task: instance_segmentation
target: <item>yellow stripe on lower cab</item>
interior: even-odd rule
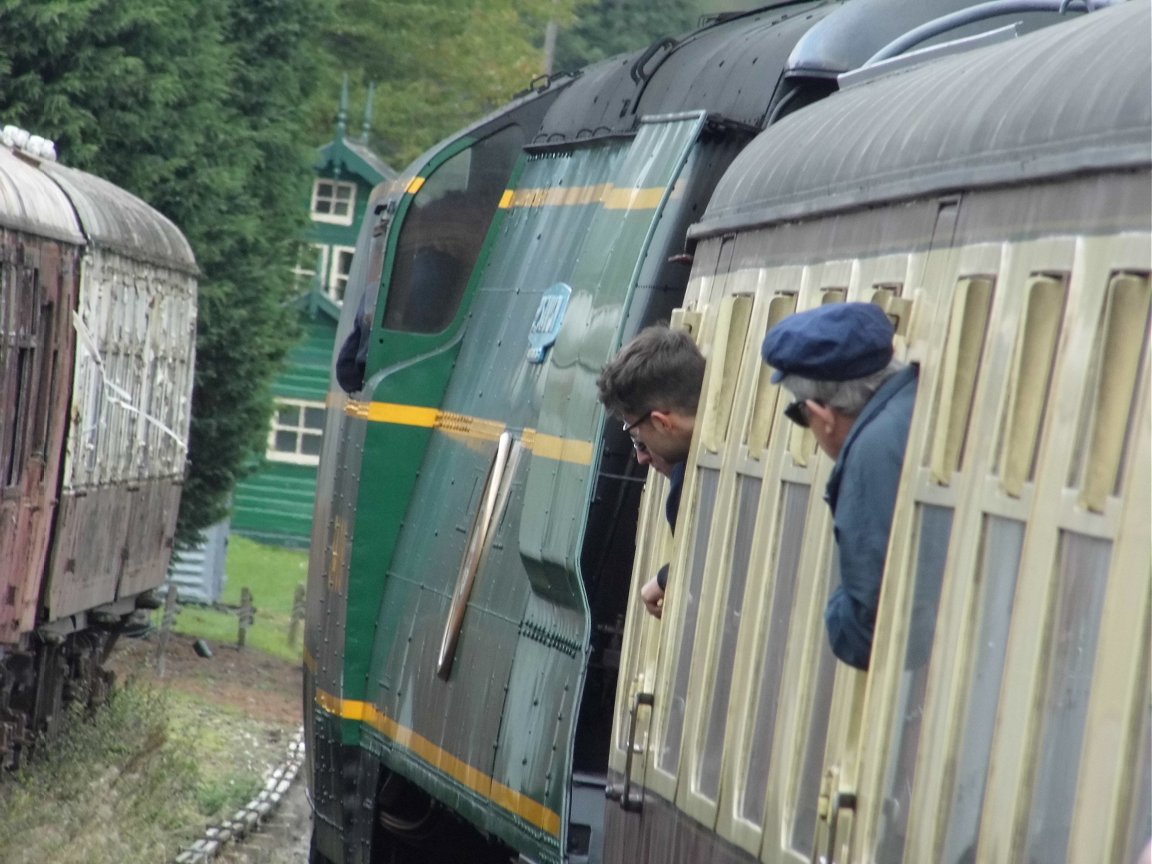
[[[314,702],[325,712],[341,719],[365,723],[455,781],[475,792],[507,811],[554,836],[559,836],[561,824],[559,814],[532,798],[498,782],[482,771],[461,760],[413,730],[406,728],[367,702],[344,699],[317,689]]]

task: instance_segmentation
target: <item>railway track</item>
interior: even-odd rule
[[[268,772],[264,786],[255,798],[223,822],[209,827],[202,836],[173,859],[173,864],[270,864],[306,864],[308,855],[308,845],[311,829],[311,811],[306,798],[302,773],[305,751],[301,728],[289,744],[285,760]]]

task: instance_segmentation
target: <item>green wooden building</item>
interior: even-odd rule
[[[273,386],[277,406],[269,427],[267,450],[258,469],[238,485],[233,498],[232,532],[272,544],[304,548],[309,544],[318,465],[336,328],[357,236],[370,192],[377,183],[395,178],[396,173],[366,146],[371,120],[371,94],[359,141],[347,137],[347,90],[345,86],[334,140],[318,149],[314,181],[308,203],[310,223],[296,268],[286,277],[296,280],[303,337],[289,355],[285,370]]]

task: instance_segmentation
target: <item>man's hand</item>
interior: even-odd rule
[[[648,612],[658,619],[662,617],[662,612],[663,600],[665,592],[660,586],[656,577],[654,577],[643,585],[640,592],[642,599]]]

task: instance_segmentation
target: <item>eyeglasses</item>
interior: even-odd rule
[[[648,446],[631,434],[633,430],[640,426],[649,419],[655,409],[651,409],[634,422],[630,423],[625,422],[622,427],[623,431],[628,434],[632,442],[632,445],[636,453],[648,453]]]
[[[809,412],[806,405],[806,400],[797,400],[790,403],[785,407],[783,412],[785,417],[797,425],[803,428],[808,428],[810,424],[810,419]]]

